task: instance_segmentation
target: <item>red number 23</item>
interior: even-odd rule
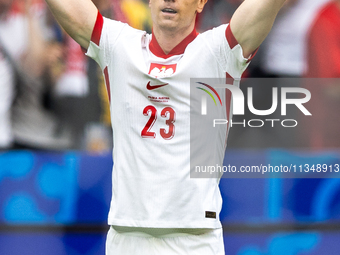
[[[164,128],[160,128],[160,134],[162,138],[168,140],[172,139],[175,133],[175,128],[174,124],[176,116],[175,111],[170,107],[165,107],[161,112],[160,116],[163,118],[167,118],[165,122],[168,127],[168,131]],[[153,106],[149,105],[144,108],[143,113],[144,116],[150,116],[150,118],[141,132],[141,136],[144,138],[154,138],[156,137],[156,133],[151,131],[152,128],[157,119],[157,109]]]

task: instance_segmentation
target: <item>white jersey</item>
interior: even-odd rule
[[[190,178],[190,78],[225,78],[227,73],[235,79],[239,79],[247,64],[247,59],[243,58],[241,47],[236,43],[227,24],[198,35],[195,30],[166,56],[154,38],[145,32],[134,29],[123,23],[103,18],[99,13],[87,54],[98,62],[104,73],[110,100],[111,117],[114,137],[112,187],[112,198],[108,221],[109,225],[161,228],[221,228],[219,217],[222,201],[218,185],[220,179],[200,179]],[[212,152],[211,156],[216,156],[223,162],[225,140],[221,138],[217,147],[218,151]],[[229,44],[226,36],[231,40]]]

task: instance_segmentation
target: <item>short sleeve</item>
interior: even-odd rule
[[[86,53],[86,55],[90,57],[96,61],[102,69],[102,70],[110,64],[110,60],[113,55],[113,51],[116,44],[119,39],[119,37],[124,29],[127,25],[127,24],[117,21],[105,18],[98,12],[97,18],[92,34],[90,44]]]
[[[237,42],[235,38],[232,34],[228,24],[225,24],[208,31],[204,33],[208,42],[208,46],[217,60],[221,67],[223,71],[229,74],[232,78],[236,79],[241,78],[242,74],[245,70],[249,64],[250,59],[244,58],[242,48]]]

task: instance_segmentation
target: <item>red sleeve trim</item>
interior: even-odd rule
[[[108,95],[109,102],[111,102],[110,86],[109,76],[108,71],[108,67],[105,67],[104,72],[105,82]]]
[[[103,26],[103,22],[104,22],[103,18],[99,11],[98,12],[96,22],[94,26],[92,34],[91,39],[92,42],[99,46],[100,39],[102,31]]]
[[[229,23],[228,27],[227,27],[225,32],[226,38],[231,49],[233,49],[237,44],[238,46],[238,43],[231,30],[230,25]]]
[[[255,56],[258,51],[259,48],[257,48],[250,56],[248,59],[246,63],[249,63]]]
[[[231,49],[232,49],[237,45],[239,44],[233,34],[230,27],[230,23],[226,29],[225,35]],[[256,54],[258,50],[258,47],[251,55],[249,59],[248,58],[247,63],[249,63],[253,58]]]

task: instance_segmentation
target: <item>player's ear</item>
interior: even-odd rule
[[[207,2],[207,0],[198,0],[198,5],[196,11],[197,9],[197,13],[201,13],[202,12],[204,7]]]

